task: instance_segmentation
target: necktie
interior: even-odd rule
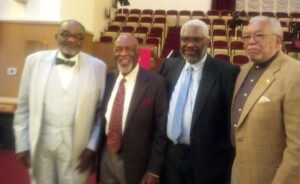
[[[125,88],[124,84],[126,81],[124,78],[120,81],[119,86],[118,91],[117,91],[115,99],[113,104],[111,116],[110,120],[108,133],[106,142],[108,150],[112,153],[117,153],[121,148],[122,128],[122,119],[124,103],[125,95]]]
[[[174,113],[172,131],[172,139],[175,144],[179,143],[178,142],[178,138],[180,137],[181,133],[182,126],[183,120],[184,111],[189,88],[191,81],[192,72],[192,68],[193,67],[189,66],[185,73],[184,77],[183,82],[180,87],[179,95],[177,101]]]
[[[58,58],[56,58],[56,64],[63,64],[71,67],[75,65],[75,61],[68,61]]]

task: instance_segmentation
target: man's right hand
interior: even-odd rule
[[[26,168],[29,168],[30,166],[30,153],[28,149],[27,151],[23,151],[23,152],[16,153],[17,155],[17,157]]]

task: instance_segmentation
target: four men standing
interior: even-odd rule
[[[233,145],[236,149],[236,156],[233,166],[231,184],[292,184],[300,182],[300,89],[300,63],[281,52],[282,32],[280,24],[276,19],[260,16],[251,19],[249,25],[244,29],[242,38],[246,52],[252,62],[243,66],[237,80],[233,103],[232,98],[235,82],[239,69],[233,65],[213,59],[207,52],[209,37],[208,25],[199,20],[190,20],[182,26],[180,37],[180,49],[184,59],[168,59],[163,65],[160,73],[165,79],[156,74],[148,72],[139,67],[137,63],[139,52],[138,40],[128,34],[122,34],[116,39],[114,47],[115,58],[118,68],[117,72],[108,73],[105,81],[106,67],[102,62],[79,51],[84,37],[84,28],[79,22],[71,20],[63,21],[56,37],[59,45],[59,50],[39,52],[29,56],[26,61],[20,88],[18,108],[15,115],[14,126],[16,138],[17,155],[26,166],[31,166],[33,182],[42,183],[85,183],[88,175],[87,171],[92,160],[100,130],[100,138],[101,184],[153,184],[161,182],[167,184],[229,184],[234,153]],[[96,106],[101,107],[95,120]],[[106,86],[103,103],[99,105],[102,99],[106,82]]]

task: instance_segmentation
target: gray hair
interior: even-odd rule
[[[201,31],[202,35],[200,36],[203,36],[208,39],[210,38],[209,35],[209,29],[208,25],[204,22],[198,19],[193,19],[191,20],[190,20],[183,24],[182,28],[181,29],[180,35],[182,36],[184,30],[188,27],[193,26],[191,27],[196,27],[200,29],[201,29]]]
[[[250,24],[252,24],[260,22],[267,22],[270,26],[270,27],[274,34],[275,34],[282,37],[283,35],[283,31],[280,23],[276,18],[264,16],[257,16],[250,18],[249,23]]]

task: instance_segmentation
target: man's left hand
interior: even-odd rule
[[[77,170],[81,173],[85,172],[89,167],[91,163],[91,162],[95,160],[95,152],[87,148],[85,148],[82,152],[79,157],[79,164],[76,169]]]
[[[148,172],[146,172],[142,179],[141,184],[159,184],[159,177],[152,173]]]

